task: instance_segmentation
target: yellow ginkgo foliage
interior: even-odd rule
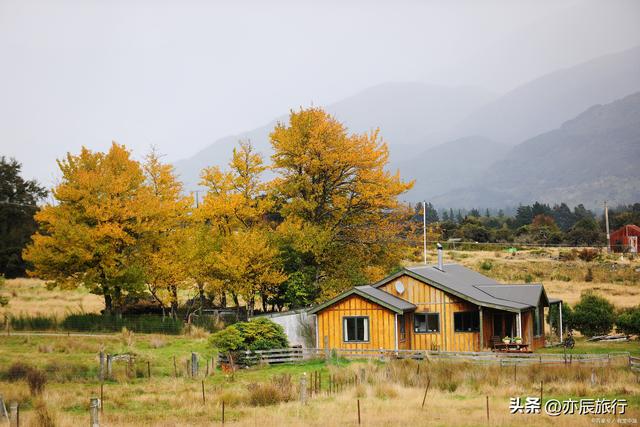
[[[25,250],[23,255],[33,266],[31,274],[67,287],[85,285],[94,293],[104,295],[105,307],[108,312],[119,308],[126,295],[142,293],[144,279],[140,266],[137,262],[137,236],[144,231],[148,218],[139,200],[146,197],[145,176],[139,163],[132,159],[124,146],[113,143],[107,153],[93,152],[83,147],[78,155],[69,154],[58,163],[62,176],[61,181],[52,191],[57,203],[43,207],[35,217],[41,229],[32,238],[32,242]]]
[[[403,254],[402,234],[405,221],[410,213],[409,208],[399,203],[398,196],[412,187],[412,182],[403,182],[398,173],[393,174],[385,169],[388,162],[388,150],[377,130],[362,134],[350,134],[340,122],[319,108],[310,108],[291,113],[288,124],[279,123],[270,136],[274,152],[272,158],[274,171],[278,176],[273,183],[273,196],[284,220],[278,229],[287,251],[297,253],[288,257],[297,261],[296,270],[310,272],[306,275],[313,281],[318,293],[330,296],[352,285],[367,282],[398,264]]]
[[[240,296],[246,304],[248,313],[252,315],[258,297],[265,311],[268,300],[277,293],[277,287],[287,279],[287,275],[283,272],[280,264],[279,251],[269,240],[269,234],[267,230],[255,227],[250,229],[236,231],[225,237],[215,258],[216,274],[219,280],[224,284],[226,289],[231,293],[237,305]]]

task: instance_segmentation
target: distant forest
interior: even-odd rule
[[[581,204],[571,209],[565,202],[552,206],[542,203],[536,202],[531,205],[522,205],[507,215],[504,210],[474,209],[469,210],[437,209],[430,203],[426,203],[426,220],[432,236],[439,240],[458,239],[465,241],[484,243],[511,243],[553,245],[570,245],[581,246],[606,244],[606,230],[604,213],[598,215]],[[609,209],[609,218],[610,232],[628,224],[640,224],[640,202],[629,205],[622,205]],[[423,222],[423,204],[418,202],[415,206],[414,221]]]

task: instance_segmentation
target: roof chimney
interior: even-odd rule
[[[441,244],[439,243],[437,243],[437,249],[438,261],[437,268],[442,271],[444,271],[443,266],[443,248]]]

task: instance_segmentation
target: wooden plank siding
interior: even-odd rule
[[[494,318],[496,314],[513,316],[514,331],[518,314],[490,308],[483,307],[482,324],[480,329],[483,335],[483,345],[480,349],[480,332],[454,332],[454,313],[464,311],[480,311],[478,306],[407,275],[403,275],[379,288],[384,291],[410,302],[417,306],[415,313],[439,313],[440,329],[438,333],[415,333],[414,328],[414,313],[407,313],[403,316],[405,324],[405,340],[400,337],[400,325],[395,325],[395,313],[388,309],[357,295],[352,295],[325,308],[317,313],[318,346],[324,349],[324,336],[328,337],[328,347],[334,349],[376,349],[394,350],[396,345],[395,333],[398,332],[398,350],[472,351],[491,350],[494,331]],[[369,316],[369,343],[346,343],[343,339],[343,316]],[[534,325],[533,310],[522,312],[522,334],[523,342],[529,344],[531,351],[544,346],[544,332],[539,338],[533,335]],[[395,287],[398,280],[403,284],[404,291],[400,294]],[[501,329],[505,329],[504,315],[495,320],[501,322]]]
[[[328,348],[333,349],[391,349],[395,349],[395,337],[394,333],[395,313],[383,307],[369,301],[357,295],[352,295],[340,301],[317,313],[318,343],[320,348],[324,348],[324,337],[328,336]],[[369,342],[361,343],[345,343],[343,337],[343,320],[344,316],[369,316]]]
[[[409,276],[404,275],[391,282],[380,287],[380,289],[417,305],[416,313],[427,312],[440,313],[440,333],[415,333],[413,326],[413,314],[404,315],[408,320],[407,335],[410,342],[410,349],[419,350],[464,351],[479,351],[479,332],[454,332],[453,313],[459,311],[478,311],[478,306],[463,300]],[[402,282],[404,289],[403,294],[398,293],[394,284],[398,281]]]

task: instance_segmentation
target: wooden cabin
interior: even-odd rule
[[[639,243],[640,237],[640,227],[633,225],[626,225],[614,231],[610,234],[610,242],[609,242],[611,249],[615,252],[623,252],[638,253],[640,247]]]
[[[548,307],[549,302],[542,284],[503,284],[458,264],[440,264],[436,266],[422,266],[406,268],[372,285],[355,287],[332,299],[311,309],[309,314],[316,314],[316,336],[318,348],[343,349],[397,350],[484,351],[500,347],[504,337],[522,337],[522,350],[529,351],[544,346],[544,307]]]

